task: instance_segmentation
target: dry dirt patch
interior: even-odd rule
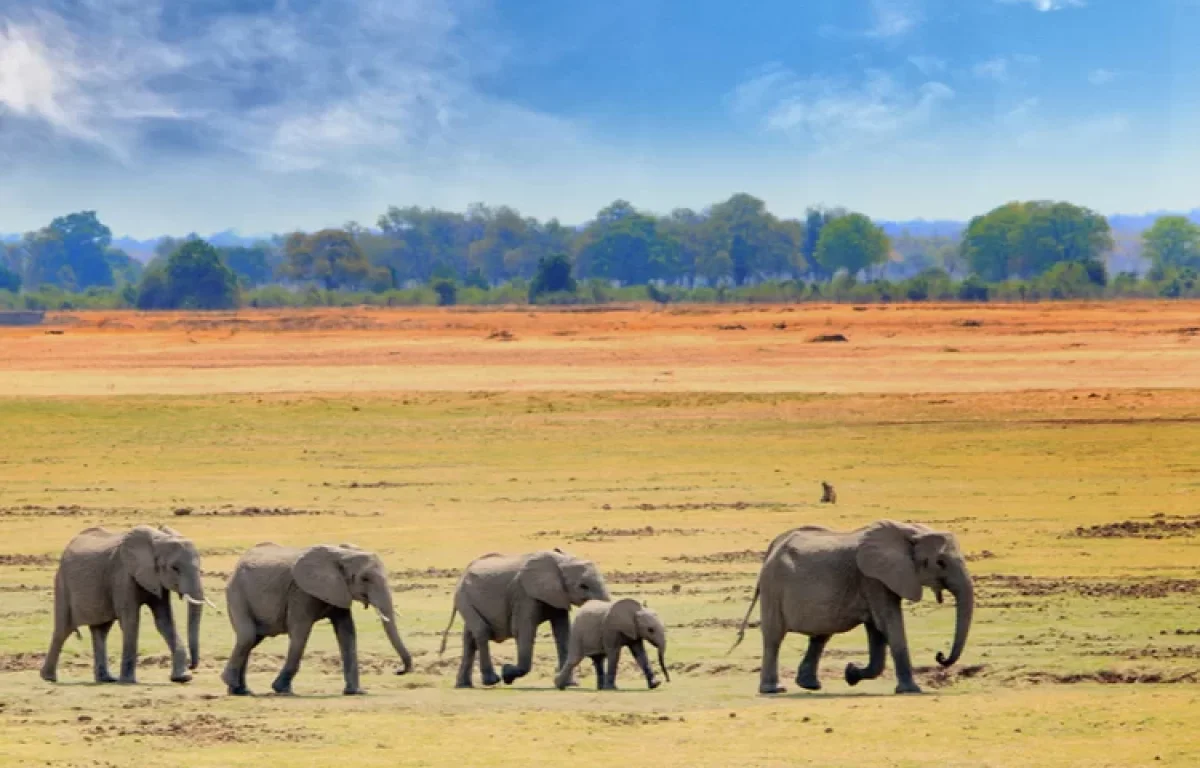
[[[1159,539],[1175,537],[1188,537],[1200,535],[1200,516],[1171,516],[1157,514],[1148,519],[1142,520],[1131,520],[1076,528],[1070,535],[1081,538],[1132,538]]]

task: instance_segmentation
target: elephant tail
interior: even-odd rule
[[[738,631],[736,641],[726,653],[727,656],[740,645],[744,638],[745,631],[747,627],[751,614],[760,596],[760,584],[756,583],[752,601],[748,609],[741,625]]]
[[[439,650],[439,658],[443,655],[447,644],[448,634],[454,622],[455,617],[458,611],[456,602],[452,608],[452,610],[449,621],[443,633],[441,643]]]

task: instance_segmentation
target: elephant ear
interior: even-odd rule
[[[605,620],[606,629],[617,632],[629,639],[634,640],[640,637],[640,632],[638,624],[638,615],[643,611],[643,607],[635,600],[626,598],[615,602],[610,608]]]
[[[856,562],[861,572],[867,576],[883,582],[891,591],[912,602],[919,602],[922,595],[922,587],[918,574],[914,557],[913,542],[920,532],[917,528],[888,521],[882,521],[869,527],[863,535],[857,551]]]
[[[353,602],[343,565],[344,551],[336,547],[323,545],[309,548],[296,562],[292,567],[292,574],[298,586],[311,595],[327,603],[342,608],[349,608]]]
[[[143,589],[157,597],[162,596],[162,585],[158,571],[155,550],[155,531],[147,526],[137,526],[125,534],[119,547],[121,561],[127,571]]]
[[[529,596],[563,610],[570,609],[570,601],[558,560],[562,555],[549,552],[542,552],[529,557],[518,573],[517,578],[520,585]]]
[[[956,544],[952,535],[935,531],[917,533],[913,543],[914,560],[918,563],[930,562],[943,553],[956,550]]]

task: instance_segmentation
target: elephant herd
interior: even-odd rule
[[[806,634],[809,645],[796,674],[797,685],[808,690],[821,689],[817,666],[831,636],[864,626],[868,642],[868,665],[848,664],[843,675],[849,686],[881,675],[889,649],[896,669],[896,693],[918,693],[907,645],[901,600],[918,601],[928,586],[940,604],[945,590],[955,597],[957,620],[950,654],[935,656],[941,666],[956,664],[965,647],[974,608],[972,581],[954,535],[920,525],[883,520],[853,531],[840,532],[817,526],[799,526],[776,537],[767,548],[751,603],[732,647],[741,643],[755,604],[761,602],[762,663],[758,690],[765,695],[785,692],[778,679],[778,653],[787,633]],[[654,646],[664,678],[670,680],[665,659],[666,629],[658,615],[633,598],[613,601],[597,564],[555,549],[516,555],[489,553],[467,564],[457,584],[449,623],[441,636],[441,654],[457,615],[463,617],[462,655],[454,687],[471,688],[476,661],[483,686],[510,684],[530,672],[537,628],[549,621],[557,651],[556,688],[576,687],[575,670],[587,657],[594,665],[598,690],[613,690],[621,652],[628,648],[652,690],[660,685],[645,651],[645,641]],[[204,605],[215,607],[203,594],[199,551],[191,541],[169,527],[137,526],[123,534],[90,527],[71,540],[62,554],[54,585],[54,630],[40,677],[56,682],[58,660],[65,641],[86,625],[92,638],[94,679],[98,683],[135,683],[141,606],[148,606],[171,655],[171,681],[188,682],[199,661],[199,627]],[[329,618],[338,641],[347,696],[361,693],[352,603],[375,609],[406,674],[413,660],[400,636],[386,569],[377,555],[348,544],[292,548],[264,542],[244,552],[226,586],[226,605],[236,640],[221,677],[231,695],[247,695],[246,670],[251,653],[264,638],[288,634],[287,657],[271,688],[278,694],[289,695],[314,623]],[[123,640],[119,677],[108,670],[106,639],[114,622],[121,624]],[[173,591],[188,603],[188,649],[177,637],[170,598]],[[495,671],[489,644],[515,639],[518,660]]]

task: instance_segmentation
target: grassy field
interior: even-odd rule
[[[563,759],[578,765],[746,766],[1115,766],[1200,764],[1200,350],[1196,303],[1053,307],[819,308],[606,313],[398,311],[241,314],[237,316],[60,315],[51,327],[0,331],[0,766],[325,766],[338,754],[355,765],[514,766]],[[392,572],[402,632],[415,656],[416,674],[397,678],[386,638],[369,613],[356,609],[368,697],[343,698],[332,629],[317,627],[292,697],[227,698],[217,676],[233,643],[226,615],[207,612],[200,672],[186,687],[169,684],[165,648],[147,620],[142,626],[140,686],[91,686],[89,642],[69,641],[56,687],[36,677],[50,634],[51,583],[58,554],[74,532],[93,524],[122,528],[141,522],[175,525],[201,547],[209,595],[223,608],[224,581],[242,549],[266,539],[291,544],[350,542],[379,551]],[[933,655],[949,647],[955,610],[927,599],[907,609],[910,644],[926,696],[896,698],[892,674],[850,690],[840,678],[846,660],[865,661],[865,634],[835,637],[825,655],[823,692],[757,696],[758,634],[725,656],[750,598],[761,550],[775,533],[806,522],[849,528],[887,516],[953,530],[970,556],[979,596],[976,622],[963,661],[947,673],[934,669]],[[539,638],[533,673],[510,689],[453,691],[460,619],[444,659],[436,653],[459,569],[480,553],[556,547],[598,560],[615,595],[642,597],[668,622],[672,682],[650,693],[626,658],[620,692],[599,694],[584,667],[579,691],[556,692],[548,626]],[[249,683],[261,695],[280,666],[287,639],[276,637],[254,652]],[[798,636],[785,644],[783,679],[790,682],[805,646]],[[838,487],[838,506],[819,505],[821,479]],[[826,333],[842,333],[847,343],[810,343]],[[500,661],[515,654],[510,642],[494,649]]]

